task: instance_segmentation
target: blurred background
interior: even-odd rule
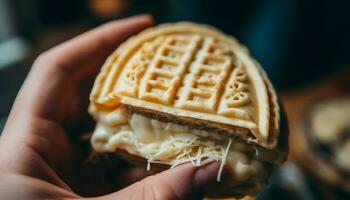
[[[350,1],[343,1],[270,0],[261,1],[247,0],[138,0],[64,0],[56,1],[34,0],[0,0],[0,88],[2,92],[0,96],[0,130],[4,123],[16,94],[36,56],[51,47],[96,26],[108,21],[140,13],[150,13],[156,18],[157,23],[187,20],[209,24],[217,27],[229,34],[233,35],[250,49],[251,53],[261,64],[280,93],[290,122],[291,138],[290,136],[291,150],[290,161],[273,177],[271,183],[257,198],[262,199],[349,199],[350,185],[350,166],[344,166],[341,171],[341,180],[335,180],[312,171],[319,171],[322,165],[329,165],[334,166],[331,158],[336,151],[328,153],[326,158],[318,148],[304,149],[300,147],[300,139],[308,141],[303,137],[313,131],[304,128],[312,119],[307,118],[310,108],[324,99],[337,98],[347,99],[350,92],[350,34]],[[306,162],[305,155],[313,151],[312,157],[319,157],[324,163],[313,165],[313,169],[304,166],[315,164]],[[350,135],[350,128],[344,125],[337,131],[345,129],[345,135]],[[338,167],[330,167],[338,175]],[[329,121],[329,126],[336,124]],[[350,125],[350,115],[348,121]]]

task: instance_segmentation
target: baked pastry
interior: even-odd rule
[[[173,167],[190,161],[194,166],[200,166],[213,161],[221,162],[217,184],[208,195],[216,197],[255,195],[266,181],[274,167],[282,163],[287,158],[287,130],[281,127],[280,107],[274,90],[265,73],[257,62],[250,57],[248,50],[234,39],[209,26],[183,22],[184,23],[166,24],[149,29],[130,39],[123,44],[108,58],[96,80],[91,94],[89,111],[98,123],[91,139],[94,150],[101,153],[108,152],[115,152],[123,158],[134,163],[147,163],[147,169],[163,166]]]

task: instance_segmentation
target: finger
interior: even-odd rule
[[[150,176],[122,190],[109,195],[104,196],[99,198],[100,200],[119,199],[156,199],[160,200],[177,199],[201,199],[205,193],[205,191],[209,185],[215,181],[219,166],[217,162],[214,162],[207,165],[197,168],[194,167],[190,164],[185,164],[177,167],[152,176]]]
[[[112,154],[95,155],[97,157],[89,159],[91,160],[83,165],[82,168],[79,167],[77,172],[79,183],[75,184],[74,189],[79,194],[86,196],[98,196],[108,194],[117,190],[119,190],[140,180],[151,174],[144,168],[131,166]]]
[[[59,119],[64,114],[64,106],[68,104],[72,96],[76,92],[77,84],[77,79],[92,74],[97,71],[105,58],[122,42],[132,35],[153,24],[152,17],[143,15],[113,22],[111,22],[96,29],[88,32],[56,47],[41,55],[35,63],[20,92],[13,108],[16,112],[29,113],[33,113],[38,116],[51,119]]]
[[[57,176],[57,172],[66,172],[68,165],[64,165],[70,160],[66,158],[70,157],[69,144],[61,127],[54,123],[46,121],[37,121],[34,119],[30,119],[19,128],[17,132],[12,132],[1,137],[0,143],[0,160],[5,162],[0,162],[0,171],[8,174],[13,173],[20,174],[40,179],[54,184],[63,188],[70,188]],[[23,135],[23,130],[27,131]],[[51,168],[55,166],[55,171]]]
[[[96,60],[101,62],[110,51],[131,35],[134,34],[152,24],[152,18],[145,16],[141,16],[110,23],[80,36],[58,47],[48,51],[38,60],[28,76],[20,91],[13,107],[0,141],[1,152],[1,156],[7,156],[6,163],[5,167],[31,175],[36,171],[42,172],[28,154],[18,151],[18,148],[32,149],[34,153],[39,155],[46,163],[56,167],[56,163],[64,163],[69,155],[69,145],[64,130],[58,130],[61,126],[53,121],[59,119],[65,111],[63,106],[68,104],[72,99],[72,95],[76,86],[77,78],[75,74],[85,73],[90,74],[86,68],[99,69]],[[33,173],[23,172],[22,167],[27,167],[32,164]],[[12,152],[7,157],[8,152]]]
[[[142,180],[144,178],[148,175],[150,175],[146,170],[145,168],[132,168],[127,170],[126,170],[117,175],[117,177],[115,177],[115,183],[116,181],[115,189],[117,189],[119,190],[138,181]]]
[[[57,71],[75,75],[79,72],[78,76],[87,72],[85,64],[89,64],[101,55],[105,58],[107,56],[118,46],[129,37],[152,25],[153,25],[153,18],[148,15],[140,15],[108,23],[96,29],[87,32],[60,45],[55,47],[43,54],[37,61],[40,69],[40,64],[47,65],[48,63],[52,63],[58,67],[56,67]]]

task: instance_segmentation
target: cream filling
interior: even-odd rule
[[[221,163],[217,179],[220,180],[222,170],[225,163],[234,180],[243,181],[255,176],[258,173],[266,174],[260,162],[249,158],[242,152],[242,145],[225,136],[201,130],[192,129],[189,127],[171,123],[167,123],[145,117],[141,115],[129,113],[127,109],[123,107],[119,107],[116,111],[103,113],[90,110],[98,122],[91,140],[94,149],[99,152],[113,152],[119,149],[124,150],[130,154],[144,157],[148,162],[147,168],[149,171],[151,163],[158,163],[170,165],[172,168],[180,164],[190,162],[195,166],[201,166],[213,161],[217,161]]]

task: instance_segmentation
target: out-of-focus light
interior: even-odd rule
[[[15,37],[4,41],[0,43],[0,69],[4,67],[8,66],[16,62],[23,60],[27,55],[28,47],[27,49],[27,44],[23,39]]]
[[[90,0],[89,2],[92,12],[98,17],[105,19],[116,17],[122,14],[123,11],[127,8],[128,4],[129,3],[125,0]]]

